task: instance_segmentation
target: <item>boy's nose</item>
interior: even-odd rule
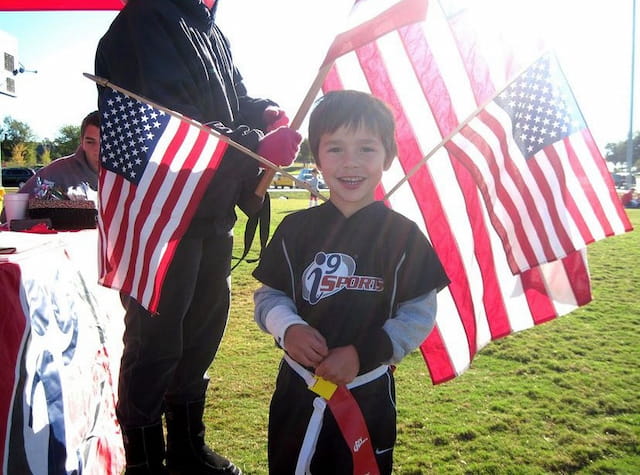
[[[357,161],[356,158],[356,154],[354,151],[350,150],[345,150],[345,152],[343,156],[343,164],[346,165],[351,166],[355,165]]]

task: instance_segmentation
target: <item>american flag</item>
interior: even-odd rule
[[[421,0],[425,14],[420,22],[401,25],[380,35],[373,31],[367,42],[352,50],[333,45],[332,50],[345,52],[335,62],[323,85],[323,90],[354,89],[369,92],[391,105],[395,115],[399,153],[390,170],[385,173],[378,195],[381,199],[415,167],[417,171],[388,198],[389,205],[417,223],[431,242],[443,263],[452,284],[438,294],[438,311],[435,329],[420,347],[434,384],[450,380],[465,371],[478,351],[491,341],[569,313],[591,300],[590,280],[584,251],[569,252],[566,257],[514,274],[500,236],[492,226],[489,213],[471,173],[460,161],[452,158],[443,146],[433,152],[434,147],[454,133],[467,117],[496,95],[497,86],[502,87],[541,53],[537,44],[530,51],[520,46],[517,53],[504,48],[513,43],[499,36],[495,25],[479,32],[474,21],[469,21],[466,9],[456,8],[461,2]],[[535,24],[519,31],[523,38],[537,38]],[[608,219],[620,219],[616,209],[614,213]],[[626,229],[628,225],[622,223],[617,229]],[[426,163],[422,158],[432,153]]]
[[[101,115],[101,166],[99,182],[99,215],[98,224],[100,235],[99,270],[101,285],[120,290],[136,299],[139,303],[152,312],[156,312],[161,287],[177,246],[188,226],[205,191],[213,176],[228,145],[211,133],[175,116],[108,87],[101,96],[99,107]]]
[[[503,244],[511,270],[515,274],[566,256],[597,240],[631,230],[631,225],[621,206],[604,160],[587,128],[573,95],[556,59],[552,54],[545,54],[511,83],[474,117],[445,145],[452,156],[460,160],[472,174],[485,202],[491,222]]]

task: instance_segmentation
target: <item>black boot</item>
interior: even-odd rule
[[[167,438],[167,466],[171,475],[241,475],[242,471],[230,461],[210,449],[204,442],[205,427],[202,421],[204,409],[204,400],[181,404],[175,404],[167,403],[166,412]]]
[[[143,427],[139,427],[123,430],[123,439],[126,458],[126,464],[125,475],[158,475],[169,474],[163,463],[165,454],[165,449],[162,423],[160,422],[154,425]]]

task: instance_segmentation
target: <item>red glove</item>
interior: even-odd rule
[[[276,165],[283,167],[291,165],[299,150],[299,145],[303,137],[296,131],[287,127],[280,127],[275,130],[267,134],[258,144],[257,153],[270,161]]]
[[[276,106],[268,106],[264,111],[263,115],[263,119],[266,125],[266,132],[270,132],[282,126],[287,126],[289,123],[289,119],[284,110]]]

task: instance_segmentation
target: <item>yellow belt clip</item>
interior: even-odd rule
[[[325,399],[330,400],[334,393],[337,388],[337,385],[318,376],[314,376],[314,382],[308,388]]]

